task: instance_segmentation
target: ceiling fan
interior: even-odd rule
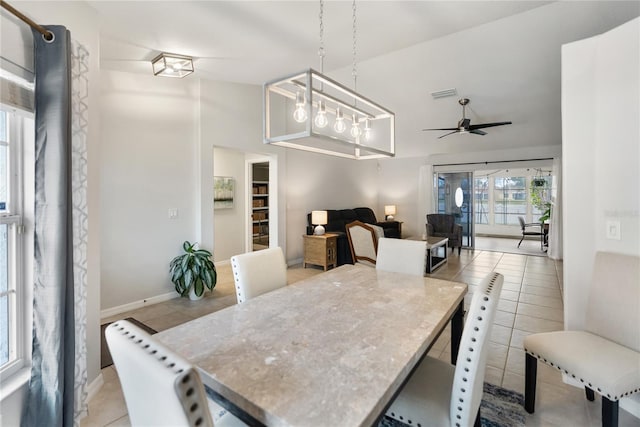
[[[464,134],[469,133],[479,135],[486,135],[486,132],[479,129],[512,124],[511,120],[509,121],[471,125],[470,119],[466,118],[466,105],[471,101],[467,98],[463,98],[458,101],[463,110],[463,118],[458,122],[458,126],[454,128],[423,129],[423,131],[430,131],[434,130],[445,131],[452,131],[437,138],[439,139],[455,133]]]

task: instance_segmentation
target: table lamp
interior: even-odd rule
[[[394,205],[385,205],[384,209],[385,211],[385,219],[386,221],[390,221],[394,220],[394,216],[396,213],[396,206]]]
[[[325,229],[323,225],[327,224],[328,220],[327,219],[327,211],[312,211],[311,216],[311,220],[312,224],[316,226],[314,230],[314,235],[325,235]]]

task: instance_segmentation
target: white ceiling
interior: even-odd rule
[[[309,67],[319,69],[319,1],[88,1],[101,15],[101,67],[114,70],[149,73],[151,68],[149,61],[162,51],[196,57],[195,68],[200,76],[219,80],[258,84]],[[483,24],[550,3],[545,1],[361,1],[356,2],[357,40],[357,62]],[[324,8],[325,72],[352,64],[352,1],[326,1]]]
[[[358,92],[396,112],[396,152],[398,157],[518,149],[542,146],[560,146],[562,138],[561,117],[561,48],[564,44],[601,34],[640,15],[640,1],[370,1],[358,0],[357,5],[357,34]],[[101,68],[151,75],[151,61],[160,51],[195,56],[196,78],[258,84],[311,67],[319,70],[319,1],[89,1],[101,19]],[[352,26],[352,1],[325,1],[324,21],[326,58],[324,72],[347,86],[351,84]],[[489,128],[486,136],[458,135],[437,139],[441,132],[422,132],[423,128],[454,127],[462,114],[456,99],[464,96],[472,100],[466,111],[472,124],[511,120],[513,125]],[[430,92],[456,87],[459,97],[431,100]]]

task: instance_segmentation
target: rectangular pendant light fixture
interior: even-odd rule
[[[153,71],[155,76],[172,77],[182,78],[194,72],[193,61],[191,57],[166,53],[162,53],[152,60]]]
[[[368,159],[395,156],[395,114],[343,85],[312,69],[265,83],[263,87],[263,131],[264,143],[352,159]]]

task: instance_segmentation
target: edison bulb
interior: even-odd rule
[[[364,136],[365,140],[370,140],[370,139],[372,136],[372,132],[370,124],[370,119],[368,118],[366,118],[364,122]]]
[[[361,132],[359,125],[358,117],[354,114],[353,116],[352,114],[352,125],[350,133],[353,138],[357,138],[360,136]]]
[[[301,123],[307,120],[307,112],[305,108],[305,98],[304,93],[300,92],[296,92],[296,109],[294,110],[293,117],[296,122]]]
[[[324,103],[320,100],[318,103],[318,110],[314,121],[315,125],[319,128],[323,128],[327,126],[328,122],[327,116],[326,115],[326,111]]]
[[[336,109],[336,120],[334,124],[334,128],[335,132],[339,133],[343,133],[346,129],[346,124],[344,123],[344,119],[341,111],[339,107],[337,108]]]

